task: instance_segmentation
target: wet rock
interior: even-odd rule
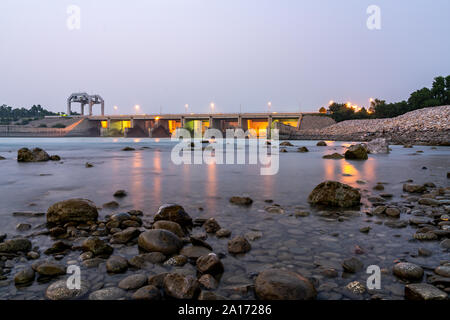
[[[125,197],[127,196],[127,192],[124,190],[118,190],[112,195],[115,197],[120,198]]]
[[[47,222],[55,224],[64,224],[69,222],[82,223],[86,223],[92,221],[97,221],[98,216],[98,212],[96,207],[94,203],[88,200],[82,199],[70,199],[53,204],[47,211]]]
[[[91,168],[95,166],[91,163],[87,162],[85,164],[85,168]]]
[[[355,273],[361,270],[363,270],[362,269],[364,265],[359,259],[352,257],[352,258],[344,260],[342,264],[343,270],[349,273]]]
[[[63,241],[57,241],[53,243],[52,247],[48,248],[44,253],[47,255],[59,254],[64,253],[71,250],[72,246],[69,242]]]
[[[231,235],[231,231],[227,229],[223,229],[223,228],[221,229],[216,232],[216,236],[220,238],[225,238],[230,236]]]
[[[345,288],[353,294],[358,295],[363,294],[366,290],[365,286],[360,282],[358,281],[355,281],[348,283]]]
[[[212,251],[202,246],[186,246],[180,251],[180,255],[181,254],[188,257],[189,259],[196,260],[200,257],[208,254]]]
[[[415,264],[406,262],[401,262],[397,264],[393,267],[393,271],[394,275],[402,279],[407,280],[418,280],[422,279],[424,273],[423,269],[419,266]]]
[[[440,244],[440,246],[444,249],[450,249],[450,239],[447,239],[443,240]],[[0,245],[1,247],[1,243]],[[0,251],[1,253],[1,249]]]
[[[318,146],[327,146],[327,143],[324,141],[320,141],[315,145]]]
[[[278,269],[268,269],[258,274],[258,275],[255,281],[255,292],[258,298],[262,300],[308,300],[315,299],[316,295],[316,290],[311,282],[299,274],[290,271]]]
[[[16,285],[21,285],[28,284],[34,281],[35,275],[35,271],[30,267],[25,267],[15,274],[14,279],[14,281]]]
[[[131,240],[139,236],[140,232],[137,228],[133,227],[130,227],[124,230],[113,234],[111,238],[110,243],[115,244],[125,244]]]
[[[27,253],[27,258],[33,260],[35,260],[39,258],[40,256],[41,255],[37,252],[31,251]]]
[[[437,235],[433,232],[417,232],[413,235],[414,239],[421,241],[431,241],[436,240],[438,239]]]
[[[96,268],[105,261],[106,260],[104,260],[100,258],[93,258],[89,259],[83,260],[82,264],[87,268]]]
[[[379,191],[383,190],[385,189],[383,184],[378,184],[374,186],[373,189]]]
[[[208,274],[203,274],[198,280],[199,283],[202,288],[209,290],[213,290],[217,288],[219,284],[218,283],[218,282],[212,275]]]
[[[209,253],[208,255],[202,256],[197,259],[196,263],[197,269],[200,273],[205,274],[209,274],[214,275],[218,274],[223,273],[224,269],[224,267],[221,261],[218,256],[214,253]]]
[[[278,152],[283,153],[287,153],[288,152],[286,148],[280,148],[280,151]]]
[[[126,147],[125,147],[121,150],[124,151],[135,151],[135,148],[133,148],[128,146]]]
[[[308,152],[310,151],[306,148],[308,147],[303,146],[299,148],[298,147],[297,152],[304,153]]]
[[[0,242],[2,242],[6,239],[7,235],[3,233],[1,234],[0,235]]]
[[[113,250],[113,248],[108,244],[104,241],[97,237],[89,237],[89,238],[85,240],[82,244],[82,248],[84,251],[88,251],[92,252],[95,256],[108,256],[112,254]]]
[[[247,197],[234,196],[229,199],[230,203],[237,205],[246,206],[250,206],[253,202],[253,200],[251,198]]]
[[[164,278],[170,273],[164,272],[166,273],[161,273],[154,275],[150,275],[148,279],[148,283],[149,285],[153,285],[159,288],[163,288],[164,284]]]
[[[164,265],[169,266],[184,266],[188,261],[188,257],[187,257],[183,255],[177,255],[173,257],[164,262]]]
[[[254,241],[261,238],[263,236],[262,232],[258,231],[250,231],[245,234],[245,238],[246,238],[251,241]]]
[[[123,279],[119,282],[118,287],[124,290],[133,290],[138,289],[142,287],[147,284],[147,278],[148,277],[143,274],[135,274],[127,277]]]
[[[148,285],[139,289],[132,295],[132,299],[135,300],[159,300],[161,299],[161,295],[160,290],[156,287],[152,285]]]
[[[166,255],[171,255],[177,253],[183,246],[183,242],[173,233],[169,231],[161,229],[153,229],[140,234],[138,238],[138,243],[139,247],[149,252],[160,252]]]
[[[137,255],[131,258],[129,262],[130,265],[136,268],[144,268],[146,265],[151,264],[158,264],[163,262],[166,260],[166,256],[163,254],[159,252],[153,252],[149,253],[146,253]]]
[[[435,268],[434,272],[439,275],[443,277],[449,277],[450,279],[450,265],[442,265],[444,266],[439,266],[436,268]]]
[[[49,161],[50,157],[47,152],[46,153],[43,149],[37,148],[32,149],[34,150],[30,150],[27,148],[23,148],[19,150],[18,149],[17,160],[19,162],[36,162]]]
[[[204,228],[207,233],[215,233],[219,230],[221,229],[221,228],[217,221],[213,218],[209,218],[203,225]]]
[[[293,144],[288,141],[284,141],[282,142],[278,145],[283,146],[288,146],[290,147],[295,146]]]
[[[237,236],[228,242],[228,252],[234,254],[236,254],[245,253],[251,250],[251,246],[247,239],[245,237],[241,236]]]
[[[389,153],[389,146],[385,138],[377,138],[367,143],[367,151],[372,154],[385,154]]]
[[[193,246],[201,246],[206,248],[212,251],[213,250],[211,246],[205,241],[204,241],[202,237],[198,236],[192,236],[191,235],[190,240]]]
[[[418,250],[418,254],[419,256],[428,257],[432,255],[432,251],[429,250],[425,248],[419,248]]]
[[[433,206],[437,206],[441,205],[441,202],[437,200],[429,198],[420,198],[418,201],[418,203],[422,205]]]
[[[447,294],[441,290],[429,284],[425,283],[415,283],[413,284],[407,284],[405,287],[405,298],[409,300],[444,300],[447,298]]]
[[[226,300],[228,299],[223,296],[219,295],[214,292],[210,291],[202,290],[199,295],[198,298],[198,300],[208,301],[217,300]]]
[[[175,204],[166,204],[161,206],[155,216],[153,221],[165,220],[172,221],[177,223],[183,227],[192,227],[192,218],[187,214],[182,206]]]
[[[308,202],[312,204],[323,205],[335,207],[349,207],[356,206],[360,204],[361,195],[358,190],[348,185],[335,181],[325,181],[316,186],[310,194],[308,198]]]
[[[339,160],[344,158],[345,157],[338,153],[334,153],[332,154],[325,155],[321,158],[326,159],[332,159]]]
[[[167,230],[173,233],[179,237],[184,237],[185,235],[185,233],[182,228],[178,223],[172,221],[160,220],[158,221],[157,221],[152,225],[153,229],[162,229]]]
[[[23,238],[17,238],[13,239],[7,240],[1,243],[0,244],[0,252],[5,253],[27,252],[31,250],[32,245],[30,240]]]
[[[173,298],[180,299],[193,299],[199,291],[199,284],[197,280],[191,276],[187,275],[187,276],[176,273],[166,274],[163,283],[164,290],[167,295]]]
[[[282,214],[284,213],[284,209],[277,205],[272,205],[274,206],[269,206],[264,208],[265,211],[269,213],[278,214]]]
[[[62,158],[58,155],[51,155],[49,158],[49,160],[54,161],[60,161],[61,159]]]
[[[89,295],[89,300],[117,300],[121,299],[126,296],[126,291],[116,287],[110,287],[98,290],[97,290],[93,292]]]
[[[32,226],[30,225],[32,224],[24,223],[20,223],[16,226],[16,230],[18,231],[22,231],[21,232],[30,230]]]
[[[368,159],[367,150],[365,146],[361,144],[355,144],[357,145],[353,145],[348,148],[344,155],[345,157],[345,159],[352,160],[366,160]]]
[[[45,295],[47,299],[52,300],[66,300],[77,299],[81,298],[85,296],[89,290],[89,285],[86,281],[82,280],[80,284],[80,289],[69,289],[67,285],[67,280],[60,280],[51,284],[46,290]]]
[[[394,207],[388,207],[387,209],[386,207],[385,214],[391,217],[398,218],[400,215],[400,210],[398,208]]]
[[[60,226],[56,226],[56,227],[51,228],[50,227],[49,232],[52,237],[58,237],[62,235],[66,234],[66,229]]]
[[[358,230],[362,233],[369,233],[371,229],[371,227],[369,226],[365,226],[367,227],[363,227]]]
[[[105,203],[101,206],[104,208],[111,209],[115,209],[119,207],[119,203],[115,201],[111,201],[106,203]]]
[[[36,271],[39,275],[48,277],[52,277],[66,274],[66,267],[63,265],[51,262],[43,262],[37,267]]]
[[[410,183],[407,183],[403,184],[403,191],[411,193],[422,193],[426,191],[426,187],[422,185],[414,184]]]
[[[306,217],[310,215],[310,212],[308,211],[299,210],[294,212],[295,217]]]
[[[128,267],[128,261],[124,257],[118,256],[111,256],[106,262],[106,268],[108,272],[113,273],[121,273],[126,271]]]

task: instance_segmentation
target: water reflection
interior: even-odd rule
[[[217,197],[217,166],[215,162],[212,163],[205,166],[207,166],[207,180],[205,186],[205,192],[208,200],[207,201],[207,206],[209,211],[211,212],[215,212],[216,210],[216,202],[217,202],[215,198]]]
[[[162,176],[161,178],[162,173],[161,160],[161,153],[159,152],[155,152],[153,156],[153,169],[154,175],[152,176],[153,180],[153,197],[156,203],[162,203],[162,191],[161,182]]]

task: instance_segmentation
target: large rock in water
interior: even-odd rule
[[[345,154],[344,153],[345,159],[354,160],[366,160],[368,159],[367,150],[365,146],[361,144],[357,144],[349,147]]]
[[[173,233],[169,231],[162,229],[153,229],[140,234],[138,238],[138,243],[139,247],[147,251],[152,252],[160,252],[166,255],[171,255],[177,253],[183,246],[183,242]]]
[[[360,204],[361,195],[358,190],[348,185],[335,181],[326,181],[321,183],[313,189],[308,198],[308,202],[314,204],[330,206],[335,207],[351,207],[356,206]]]
[[[27,252],[31,250],[32,246],[32,245],[31,241],[25,238],[14,238],[16,239],[11,239],[4,242],[0,243],[0,252],[5,253],[16,253],[20,251],[23,252]]]
[[[163,204],[159,209],[154,218],[154,221],[165,220],[172,221],[177,223],[183,227],[188,227],[192,226],[192,218],[187,214],[182,206],[175,204]]]
[[[301,275],[290,271],[278,269],[270,269],[260,272],[255,281],[255,291],[258,298],[262,300],[310,300],[315,298],[317,293],[312,283]]]
[[[23,148],[19,150],[18,149],[17,161],[20,162],[36,162],[49,161],[50,157],[47,152],[39,148],[35,148],[32,150],[27,149],[29,148]]]
[[[82,199],[70,199],[53,204],[47,211],[47,222],[57,224],[64,224],[68,222],[85,223],[89,221],[97,221],[98,216],[98,212],[96,207],[94,203],[88,200]]]
[[[389,153],[389,146],[385,138],[377,138],[367,143],[367,151],[372,154],[385,154]]]
[[[189,275],[185,275],[174,273],[169,273],[164,278],[163,285],[165,293],[169,296],[178,299],[193,299],[199,291],[199,284],[197,280],[193,277]]]

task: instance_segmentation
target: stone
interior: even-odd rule
[[[372,140],[367,143],[367,151],[371,154],[385,154],[389,153],[389,146],[385,138],[378,138],[373,140]]]
[[[365,226],[367,227],[363,227],[358,230],[362,233],[369,233],[371,229],[371,227],[369,226]]]
[[[440,246],[445,249],[450,249],[450,239],[446,239],[444,240],[440,243]],[[0,251],[1,253],[1,249]]]
[[[133,290],[138,289],[142,287],[147,284],[148,279],[146,278],[148,277],[143,274],[135,274],[127,277],[123,279],[119,282],[118,287],[125,290]]]
[[[159,252],[149,252],[151,253],[146,253],[137,255],[133,257],[129,260],[129,264],[134,267],[137,268],[144,268],[146,265],[151,264],[158,264],[163,262],[166,260],[166,256],[163,254]]]
[[[308,148],[304,146],[300,147],[297,149],[297,152],[304,153],[309,152]]]
[[[202,290],[199,295],[198,298],[198,300],[208,301],[219,300],[226,300],[228,299],[223,296],[219,295],[214,292],[210,291]]]
[[[108,256],[112,254],[113,250],[113,248],[108,244],[104,241],[97,237],[90,237],[85,240],[84,240],[82,244],[82,248],[84,251],[88,251],[92,252],[95,256]]]
[[[198,280],[199,283],[202,288],[209,290],[213,290],[217,288],[218,286],[219,285],[217,280],[210,274],[203,274]]]
[[[432,255],[432,251],[425,248],[419,248],[418,250],[418,254],[419,256],[428,257]]]
[[[184,275],[176,273],[169,273],[164,278],[163,285],[165,293],[169,296],[176,299],[193,299],[199,291],[199,284],[197,280],[193,277],[189,275]]]
[[[58,155],[51,155],[49,158],[49,160],[54,161],[60,161],[61,159],[62,158]]]
[[[244,206],[250,206],[253,202],[253,200],[251,198],[247,197],[234,196],[229,199],[230,203],[237,205]]]
[[[202,246],[185,246],[182,250],[181,248],[180,254],[181,254],[188,257],[189,259],[196,260],[200,257],[208,254],[211,253],[211,250]]]
[[[36,271],[39,275],[48,277],[52,277],[66,274],[66,267],[63,265],[51,262],[43,262],[37,267]]]
[[[169,231],[161,229],[154,229],[141,233],[138,238],[138,243],[139,247],[146,251],[151,252],[160,252],[166,255],[171,255],[177,253],[183,246],[183,242],[173,233]]]
[[[283,146],[288,146],[290,147],[295,146],[293,144],[288,141],[284,141],[282,142],[278,145]]]
[[[87,162],[85,164],[85,168],[91,168],[95,166],[91,163]]]
[[[221,261],[218,256],[214,253],[208,253],[210,254],[204,256],[200,256],[196,261],[196,266],[198,271],[203,274],[209,274],[214,275],[219,274],[224,272],[224,267]]]
[[[353,294],[360,295],[358,294],[363,294],[366,290],[365,286],[360,282],[358,281],[354,281],[349,283],[348,283],[345,288]]]
[[[90,288],[88,283],[82,279],[80,285],[80,289],[69,289],[67,285],[67,280],[59,280],[49,285],[46,290],[45,293],[46,298],[50,300],[64,300],[79,299],[85,296],[88,292]]]
[[[1,243],[0,244],[0,252],[5,253],[9,253],[26,252],[30,251],[32,246],[31,241],[25,238],[17,238],[13,239],[7,240]]]
[[[158,221],[157,221],[152,225],[153,229],[162,229],[167,230],[173,233],[179,237],[181,237],[180,238],[185,236],[185,233],[182,228],[178,223],[172,221],[160,220]]]
[[[165,220],[172,221],[177,223],[183,227],[192,227],[192,218],[187,214],[182,206],[175,204],[165,204],[160,207],[154,218],[154,221]]]
[[[219,238],[225,238],[230,236],[232,232],[231,231],[227,229],[222,228],[216,232],[216,236]]]
[[[448,295],[443,291],[437,288],[432,285],[425,283],[415,283],[413,284],[407,284],[405,287],[405,298],[409,300],[445,300]]]
[[[414,239],[421,241],[430,241],[437,240],[438,238],[438,236],[433,232],[416,232],[413,236]]]
[[[345,272],[351,273],[355,273],[361,270],[363,270],[362,269],[364,265],[360,260],[354,257],[352,257],[352,258],[344,260],[342,264],[342,266]]]
[[[424,272],[424,270],[419,266],[415,264],[406,262],[401,262],[397,264],[393,267],[393,271],[394,275],[402,279],[407,280],[421,280],[423,276]]]
[[[135,151],[135,148],[133,148],[128,146],[126,147],[125,147],[121,150],[124,151]]]
[[[379,184],[376,185],[372,188],[375,190],[380,191],[385,189],[384,186],[385,185]],[[380,196],[382,196],[381,193]]]
[[[221,229],[221,228],[217,221],[213,218],[209,218],[203,225],[203,227],[207,233],[215,233],[219,230]]]
[[[422,205],[433,206],[440,206],[441,204],[441,202],[437,200],[429,198],[420,198],[418,202],[418,203]]]
[[[228,252],[234,254],[236,254],[245,253],[251,250],[251,246],[247,239],[245,237],[241,236],[237,236],[228,242]]]
[[[127,196],[127,192],[124,190],[118,190],[112,195],[115,197],[116,197],[120,198],[125,197]]]
[[[355,144],[357,145],[353,145],[348,148],[344,155],[345,157],[345,159],[352,160],[366,160],[368,159],[367,150],[365,146],[361,144]]]
[[[115,209],[119,207],[119,203],[115,201],[111,201],[106,203],[105,203],[101,206],[104,208],[111,209]]]
[[[22,231],[21,232],[30,230],[32,226],[30,225],[32,224],[24,223],[20,223],[16,226],[16,230],[18,231]]]
[[[192,236],[191,235],[190,240],[193,246],[201,246],[206,248],[212,251],[213,250],[211,246],[206,241],[205,242],[201,236]]]
[[[173,257],[164,262],[164,265],[169,266],[184,266],[188,261],[188,257],[187,257],[183,255],[177,255]]]
[[[434,272],[439,275],[445,277],[449,277],[450,279],[450,265],[442,265],[444,266],[439,266],[436,268],[435,268]]]
[[[58,254],[64,253],[71,250],[72,246],[69,242],[63,241],[57,241],[53,243],[52,247],[48,248],[44,253],[47,255]]]
[[[269,269],[259,273],[255,281],[255,292],[258,298],[262,300],[314,300],[317,294],[313,284],[308,280],[299,274],[290,271],[278,269]]]
[[[50,157],[47,152],[46,153],[43,149],[37,148],[32,149],[34,150],[30,150],[27,148],[23,148],[19,150],[18,149],[17,160],[19,162],[38,162],[49,161]]]
[[[97,267],[104,262],[106,261],[100,258],[92,258],[90,259],[83,260],[82,264],[87,268],[95,268]]]
[[[261,231],[250,231],[245,234],[245,238],[251,241],[254,241],[261,238],[263,235]]]
[[[111,238],[110,243],[115,244],[125,244],[131,240],[139,236],[140,232],[137,228],[133,227],[129,227],[124,230],[113,234]]]
[[[351,186],[335,181],[325,181],[316,186],[310,194],[308,198],[308,202],[312,204],[318,205],[322,205],[336,207],[351,207],[356,206],[360,204],[361,195],[359,191]]]
[[[277,205],[272,205],[274,206],[269,206],[264,208],[265,211],[269,213],[278,214],[282,214],[284,213],[284,209]]]
[[[153,285],[159,288],[163,288],[164,284],[164,277],[170,273],[164,272],[164,273],[160,273],[155,275],[150,275],[148,279],[148,283],[149,285]]]
[[[97,290],[93,292],[89,295],[89,300],[117,300],[121,299],[126,295],[126,291],[116,287],[110,287],[98,290]]]
[[[334,153],[332,154],[325,155],[321,158],[326,159],[332,159],[339,160],[344,158],[345,157],[338,153]]]
[[[403,185],[403,191],[410,193],[423,193],[425,190],[426,192],[426,187],[422,185],[414,184],[410,183],[406,183],[404,184]]]
[[[161,300],[161,294],[159,289],[155,286],[151,285],[147,285],[139,289],[132,295],[132,299],[135,300]]]
[[[34,281],[35,275],[35,271],[30,267],[25,267],[15,274],[14,279],[14,281],[16,285],[21,285],[28,284]]]
[[[124,257],[118,256],[111,256],[106,262],[106,268],[109,273],[120,273],[125,272],[128,268],[128,261]]]
[[[327,143],[324,141],[320,141],[315,145],[318,146],[327,146]]]
[[[98,212],[96,207],[94,203],[88,200],[82,199],[70,199],[53,204],[47,211],[47,222],[55,224],[63,224],[71,222],[80,223],[85,223],[95,221],[97,221],[98,217]]]
[[[391,217],[393,217],[398,218],[400,215],[400,210],[398,208],[394,207],[388,207],[387,209],[386,207],[385,214]]]

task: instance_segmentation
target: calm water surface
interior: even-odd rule
[[[90,199],[99,206],[114,199],[112,195],[117,189],[126,189],[129,195],[119,201],[121,208],[115,211],[101,210],[102,215],[139,208],[150,219],[162,203],[180,203],[192,217],[214,217],[223,227],[231,230],[234,235],[257,231],[262,233],[262,237],[252,242],[252,250],[244,256],[224,258],[225,271],[217,293],[233,298],[253,298],[253,294],[245,290],[257,272],[270,266],[290,268],[308,277],[316,277],[320,299],[348,299],[343,287],[354,279],[365,283],[367,276],[363,271],[354,275],[341,274],[341,261],[353,256],[356,244],[366,252],[358,257],[367,266],[373,264],[390,269],[396,259],[403,259],[433,268],[448,257],[435,242],[423,243],[410,241],[415,230],[410,227],[402,229],[392,229],[376,222],[382,218],[366,216],[363,212],[368,207],[367,196],[378,194],[372,188],[378,182],[386,183],[384,192],[395,194],[391,202],[401,201],[402,183],[409,178],[421,184],[431,181],[440,186],[448,186],[446,174],[450,166],[450,149],[446,147],[417,146],[410,150],[394,145],[389,155],[370,155],[368,161],[324,160],[323,155],[335,152],[342,153],[350,143],[329,142],[327,147],[316,147],[316,141],[291,141],[296,147],[288,147],[289,153],[280,153],[280,168],[277,175],[261,177],[259,165],[176,165],[169,159],[174,142],[166,139],[63,138],[59,139],[1,138],[0,143],[0,155],[8,159],[0,162],[0,233],[7,233],[9,237],[19,233],[14,227],[21,222],[27,222],[38,228],[46,219],[13,217],[11,212],[20,211],[45,212],[54,202],[77,197]],[[325,180],[336,180],[362,189],[364,204],[360,211],[354,212],[344,221],[323,218],[316,208],[311,208],[307,202],[307,196],[315,186]],[[23,289],[5,283],[0,289],[0,299],[42,299],[47,284],[36,284]],[[30,163],[16,163],[17,150],[22,147],[41,147],[51,154],[62,156],[62,162]],[[403,299],[403,285],[395,278],[389,274],[383,276],[380,295],[392,299]],[[102,265],[100,271],[89,269],[84,274],[90,281],[104,287],[117,284],[125,275],[107,275]],[[247,195],[255,201],[250,208],[241,208],[230,204],[228,200],[232,195]],[[213,246],[215,252],[227,253],[227,240],[209,237],[207,241]],[[332,279],[323,278],[317,266],[331,266],[339,270],[339,277]],[[265,212],[267,198],[283,207],[284,213],[278,214]],[[130,257],[138,253],[135,246],[118,248],[115,253]],[[420,246],[434,251],[430,258],[412,257]],[[33,243],[44,249],[53,243],[48,237],[33,238]],[[312,213],[307,217],[295,217],[294,212],[306,209]],[[309,153],[295,153],[298,146],[308,146]],[[364,226],[373,227],[369,234],[360,233],[359,229]],[[79,253],[71,253],[63,261],[78,259]],[[133,146],[137,151],[128,152],[120,151],[124,146]],[[147,273],[159,273],[163,267],[156,267]],[[85,168],[86,161],[94,164],[94,168]],[[363,186],[357,180],[368,181]]]

